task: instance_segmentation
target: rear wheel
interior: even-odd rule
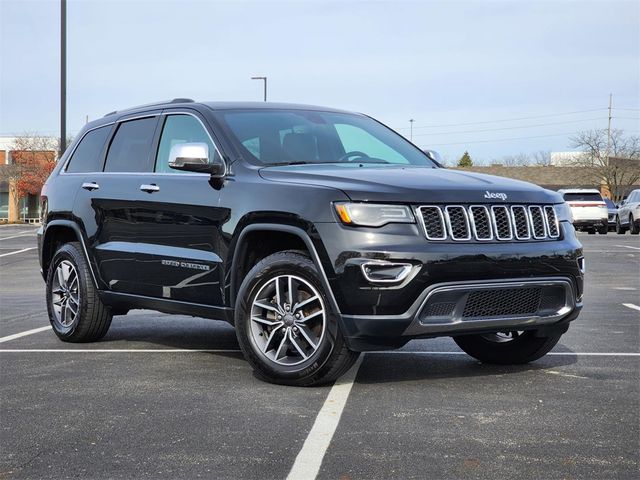
[[[537,336],[535,331],[512,331],[478,335],[454,336],[454,340],[463,351],[484,363],[501,364],[523,364],[539,359],[551,350],[559,341],[561,334],[543,337]]]
[[[245,356],[259,377],[269,382],[288,385],[309,386],[333,381],[348,370],[358,358],[358,354],[348,349],[339,328],[337,317],[330,309],[328,299],[314,263],[303,254],[291,250],[273,254],[258,263],[246,276],[240,288],[236,304],[235,324],[238,341]]]
[[[608,228],[607,226],[603,226],[598,229],[598,233],[602,235],[606,235],[608,232]]]
[[[587,230],[588,234],[591,235],[595,235],[596,231],[596,229],[592,227],[589,227]]]
[[[630,214],[629,217],[629,224],[630,234],[635,235],[639,234],[640,232],[640,225],[636,224],[632,214]]]
[[[46,293],[49,318],[54,331],[61,340],[68,342],[88,342],[95,341],[103,337],[108,331],[112,318],[111,311],[101,301],[93,284],[88,264],[85,258],[79,243],[71,242],[60,247],[51,261],[47,277]]]

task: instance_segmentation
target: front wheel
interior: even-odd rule
[[[514,331],[510,332],[501,332],[489,334],[457,336],[453,339],[464,352],[484,363],[499,364],[524,364],[539,359],[551,350],[558,342],[562,334],[547,336],[536,336],[536,331]]]
[[[626,230],[626,228],[622,226],[619,216],[616,216],[616,225],[615,230],[617,234],[624,234]]]
[[[242,282],[236,302],[235,324],[237,337],[242,351],[258,377],[272,383],[300,386],[309,386],[333,381],[347,371],[358,358],[358,354],[349,350],[340,331],[337,316],[332,312],[318,272],[313,262],[306,256],[298,252],[284,251],[268,256],[253,267]]]
[[[599,227],[598,232],[598,233],[602,235],[606,235],[608,232],[608,226],[602,226],[604,227]]]

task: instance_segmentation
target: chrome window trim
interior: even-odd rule
[[[512,221],[508,207],[504,205],[491,205],[491,214],[493,225],[495,232],[496,239],[500,241],[509,241],[514,239],[513,230]],[[509,237],[500,237],[496,219],[495,214],[495,210],[503,208],[507,216],[507,224],[509,227]]]
[[[546,223],[545,219],[546,215],[545,215],[542,207],[538,205],[530,205],[528,208],[532,231],[531,232],[534,239],[539,240],[544,239],[549,237],[548,235]],[[542,220],[543,232],[542,236],[536,235],[534,224],[533,213],[532,213],[535,209],[539,210]]]
[[[494,235],[492,223],[491,215],[488,208],[484,205],[471,205],[467,208],[471,219],[470,223],[474,238],[479,241],[490,241],[494,240]],[[479,238],[477,233],[475,215],[473,212],[473,208],[481,208],[485,213],[489,226],[489,238]]]
[[[514,235],[517,240],[530,240],[531,238],[532,229],[531,220],[527,208],[523,205],[512,205],[510,208],[510,212],[512,220],[513,232]],[[522,209],[525,218],[527,229],[527,236],[518,236],[518,230],[516,224],[516,219],[514,209]]]
[[[470,225],[469,218],[467,211],[465,207],[461,205],[447,205],[444,210],[445,210],[446,226],[449,232],[450,238],[455,241],[467,241],[472,238]],[[453,230],[451,225],[451,221],[449,213],[449,209],[453,209],[454,208],[460,208],[464,216],[467,229],[467,236],[465,237],[456,238],[453,234]]]
[[[422,226],[423,232],[427,240],[436,241],[441,241],[447,239],[447,227],[444,215],[440,206],[434,205],[422,205],[417,208],[418,215],[416,216],[420,219],[420,223]],[[422,208],[434,208],[438,213],[442,227],[443,235],[442,237],[431,237],[427,231],[426,226],[422,212]]]

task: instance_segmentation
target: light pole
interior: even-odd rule
[[[265,76],[258,76],[254,77],[251,77],[252,80],[263,80],[264,84],[264,100],[266,103],[267,99],[267,77]]]
[[[410,124],[410,140],[412,141],[413,126],[414,120],[415,119],[411,119],[409,120]]]
[[[66,0],[61,0],[61,42],[60,46],[61,50],[60,77],[61,84],[60,97],[60,137],[59,156],[61,157],[66,149]]]

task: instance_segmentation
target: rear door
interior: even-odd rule
[[[102,283],[101,288],[116,292],[141,294],[139,270],[144,269],[145,262],[144,245],[140,245],[140,230],[138,226],[142,219],[146,220],[148,212],[140,211],[138,205],[144,193],[139,189],[143,176],[153,171],[152,148],[160,111],[122,119],[113,126],[113,130],[106,154],[106,159],[102,171],[89,173],[85,176],[82,188],[76,198],[75,215],[83,221],[88,237],[88,248],[92,251],[97,272]]]
[[[194,110],[168,110],[162,113],[158,126],[157,145],[152,156],[153,172],[138,177],[136,187],[141,195],[137,203],[135,228],[140,266],[137,270],[139,292],[145,296],[217,306],[223,305],[222,290],[223,271],[221,261],[223,246],[220,231],[221,225],[229,215],[228,209],[219,208],[219,190],[215,189],[209,173],[194,173],[171,169],[168,164],[170,148],[181,143],[207,143],[209,152],[209,161],[222,162],[220,153],[212,135],[205,125],[206,120]]]

